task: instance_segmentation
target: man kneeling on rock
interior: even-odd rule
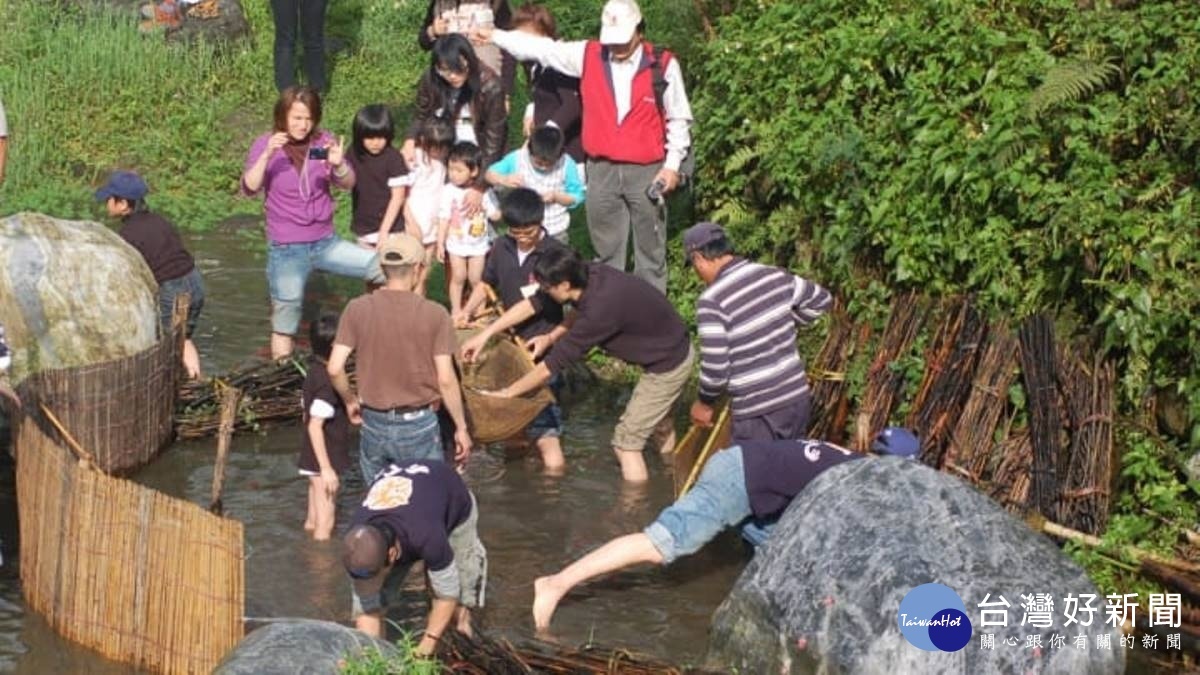
[[[657,519],[641,532],[629,534],[613,539],[553,575],[538,578],[535,582],[535,597],[532,610],[535,626],[540,629],[548,627],[560,599],[575,586],[595,577],[640,563],[669,564],[679,557],[694,553],[728,527],[734,527],[751,517],[766,519],[782,514],[797,495],[817,476],[835,466],[867,456],[824,441],[800,440],[747,441],[715,453],[707,463],[693,488],[660,513]],[[919,442],[908,430],[889,427],[878,436],[872,449],[878,453],[913,458],[919,450]]]
[[[417,460],[398,465],[393,463],[377,474],[344,539],[343,563],[353,582],[352,605],[356,628],[372,637],[383,638],[382,618],[389,601],[398,598],[402,582],[413,563],[423,561],[434,597],[425,630],[418,644],[417,653],[430,656],[453,619],[459,632],[471,635],[470,609],[483,607],[486,581],[486,552],[477,535],[478,510],[476,500],[455,470],[443,462]]]

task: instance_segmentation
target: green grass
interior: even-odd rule
[[[400,638],[396,640],[397,655],[390,657],[375,649],[364,650],[362,653],[345,658],[340,671],[343,675],[435,675],[444,671],[440,662],[434,659],[420,656],[415,653],[417,642],[409,632],[402,632]]]
[[[261,213],[260,203],[237,196],[239,176],[251,139],[268,130],[275,93],[272,78],[273,25],[267,0],[243,0],[253,38],[229,48],[205,44],[169,45],[160,34],[139,35],[132,11],[65,0],[0,0],[0,23],[5,29],[0,45],[0,99],[6,107],[11,135],[7,179],[0,187],[0,215],[29,209],[64,218],[98,218],[102,215],[90,195],[111,169],[124,168],[140,171],[152,186],[151,205],[186,229],[205,230],[233,215]],[[353,114],[364,104],[380,102],[397,107],[401,131],[407,123],[415,83],[429,56],[416,45],[415,33],[425,11],[425,0],[338,0],[329,4],[326,41],[330,48],[331,91],[326,98],[322,126],[347,135]],[[686,54],[694,44],[696,21],[689,4],[680,0],[648,0],[643,3],[653,38]],[[591,0],[549,0],[567,36],[579,38],[595,35],[600,4]],[[343,194],[336,218],[342,228],[349,219],[349,201]],[[523,110],[524,94],[519,92],[512,109]]]

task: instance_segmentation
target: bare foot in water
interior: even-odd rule
[[[553,576],[538,577],[534,583],[535,595],[532,610],[535,626],[539,631],[548,628],[556,608],[564,593],[554,582]]]
[[[458,612],[457,623],[456,628],[458,632],[468,637],[473,637],[473,629],[472,629],[470,613],[465,607],[459,607]]]

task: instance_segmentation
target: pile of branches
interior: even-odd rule
[[[242,391],[234,428],[234,432],[253,431],[259,429],[263,423],[288,421],[298,419],[302,413],[300,397],[303,382],[307,374],[308,357],[305,353],[276,361],[253,364],[223,376],[187,383],[180,391],[176,406],[175,423],[177,438],[184,440],[213,436],[220,428],[220,400],[223,390],[234,388]],[[353,363],[347,365],[347,369],[352,375]]]
[[[623,675],[705,675],[714,671],[676,666],[625,650],[586,645],[576,649],[558,648],[546,643],[524,644],[518,647],[505,640],[498,640],[479,633],[470,638],[455,631],[447,631],[443,638],[439,658],[451,672],[478,675],[518,675],[537,674],[607,675],[619,673]]]
[[[812,399],[811,408],[813,421],[810,428],[810,436],[829,440],[833,442],[842,442],[849,409],[847,370],[852,356],[869,338],[869,326],[865,324],[858,329],[841,307],[836,307],[832,313],[828,335],[820,351],[809,366],[808,371],[811,382]]]
[[[907,354],[922,328],[927,311],[926,302],[913,293],[894,299],[887,325],[881,337],[877,352],[869,370],[855,429],[854,449],[863,452],[867,451],[875,437],[885,426],[904,385],[904,374],[893,368],[893,364]]]
[[[921,461],[936,468],[941,468],[950,435],[971,392],[973,377],[987,330],[987,324],[975,309],[969,298],[954,301],[949,306],[929,348],[925,352],[925,373],[913,402],[906,424],[921,441]]]

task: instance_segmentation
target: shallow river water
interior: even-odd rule
[[[497,450],[477,452],[467,473],[480,505],[480,534],[489,553],[487,607],[480,617],[486,631],[518,640],[534,637],[529,611],[534,577],[554,570],[614,536],[643,528],[670,499],[671,476],[655,452],[647,453],[653,479],[641,489],[624,489],[607,443],[629,388],[580,380],[567,396],[566,475],[556,478],[544,476],[535,458],[507,458]],[[235,437],[227,469],[223,501],[227,515],[245,523],[246,616],[252,619],[297,616],[347,622],[349,613],[348,582],[340,567],[336,542],[310,542],[302,528],[307,486],[296,474],[295,465],[300,429],[291,425]],[[618,646],[683,663],[700,662],[706,647],[709,620],[745,563],[746,554],[736,537],[728,535],[668,569],[638,568],[580,588],[564,601],[555,617],[552,638],[572,647],[587,642]],[[190,244],[205,277],[208,296],[196,339],[207,372],[223,372],[261,353],[267,342],[267,300],[260,241],[229,230],[191,238]],[[10,465],[0,471],[0,536],[4,537],[6,565],[0,569],[0,673],[132,672],[58,638],[38,616],[24,609],[17,578],[12,474]],[[215,441],[177,443],[132,479],[178,497],[207,505],[211,483]],[[362,287],[356,282],[328,281],[317,283],[316,302],[334,308]],[[345,523],[364,486],[356,473],[343,481],[337,522]],[[416,595],[399,613],[419,622],[421,601]]]

